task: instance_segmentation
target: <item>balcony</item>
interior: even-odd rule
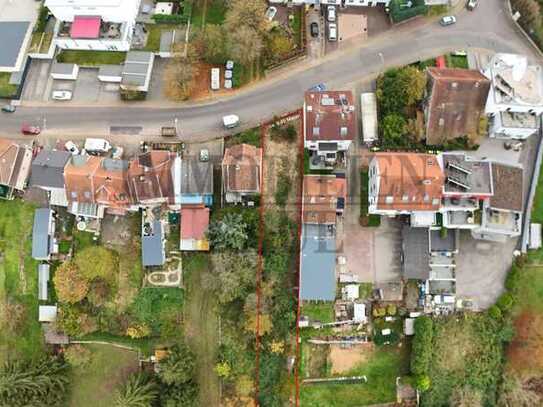
[[[100,21],[98,33],[94,33],[90,36],[83,36],[85,37],[77,36],[73,37],[73,32],[72,27],[74,23],[70,22],[62,21],[60,24],[57,35],[57,38],[62,39],[89,40],[121,40],[123,37],[123,33],[125,28],[123,23],[115,23]]]

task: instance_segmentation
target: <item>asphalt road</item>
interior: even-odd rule
[[[43,126],[45,136],[78,138],[93,135],[108,136],[119,141],[125,137],[139,138],[158,134],[159,126],[172,124],[177,117],[182,137],[187,140],[203,138],[220,137],[225,134],[220,125],[222,116],[228,114],[238,114],[244,126],[250,126],[274,115],[294,109],[302,104],[304,91],[316,83],[325,82],[329,88],[337,89],[373,77],[388,67],[402,65],[454,50],[481,49],[526,54],[533,60],[538,60],[538,56],[517,30],[507,13],[506,4],[503,0],[484,0],[474,12],[461,11],[457,14],[458,24],[443,28],[436,22],[423,19],[399,26],[367,42],[355,45],[346,50],[340,50],[317,61],[306,61],[273,75],[268,79],[231,97],[216,101],[193,105],[160,106],[134,103],[108,107],[86,106],[68,107],[57,104],[35,107],[22,106],[13,114],[0,115],[0,136],[20,139],[19,131],[22,121]],[[111,134],[111,127],[130,126],[141,127],[141,131],[131,135]]]

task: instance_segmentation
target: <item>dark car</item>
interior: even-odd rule
[[[21,128],[21,132],[26,135],[39,135],[41,131],[40,127],[36,126],[32,126],[27,124],[23,124]]]
[[[313,22],[310,24],[310,28],[311,36],[314,37],[318,37],[319,35],[319,26],[317,22]]]
[[[1,108],[2,112],[11,113],[12,113],[16,111],[16,107],[11,105],[5,105]]]

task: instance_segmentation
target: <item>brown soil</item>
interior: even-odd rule
[[[304,355],[306,369],[305,370],[305,376],[314,378],[323,377],[326,373],[326,368],[328,361],[328,356],[330,353],[330,345],[321,345],[307,344],[304,348],[303,357]]]
[[[543,372],[543,315],[533,313],[529,311],[524,311],[514,320],[516,334],[507,351],[507,356],[509,367],[524,376],[532,373]]]
[[[343,349],[339,346],[335,345],[331,346],[330,358],[332,369],[332,374],[337,374],[344,373],[349,371],[361,363],[366,361],[373,351],[371,344],[366,345],[361,345],[350,348]]]
[[[289,142],[272,138],[268,128],[264,136],[264,167],[263,171],[264,185],[264,201],[266,205],[272,207],[276,205],[274,196],[277,189],[279,177],[285,175],[289,178],[291,186],[285,209],[295,220],[298,213],[299,198],[301,194],[300,170],[301,150],[299,144],[299,137],[303,137],[303,132],[301,128],[301,120],[298,119],[288,122],[298,128],[298,136],[296,140]]]

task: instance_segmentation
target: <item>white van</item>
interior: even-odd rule
[[[96,153],[94,154],[106,153],[111,150],[111,145],[107,140],[98,138],[87,138],[85,141],[84,149],[90,154]]]
[[[239,122],[239,117],[236,115],[227,115],[223,117],[223,124],[226,129],[229,129],[234,128],[238,126],[240,121]]]
[[[335,23],[331,23],[329,24],[328,37],[329,41],[337,41],[337,24]]]

